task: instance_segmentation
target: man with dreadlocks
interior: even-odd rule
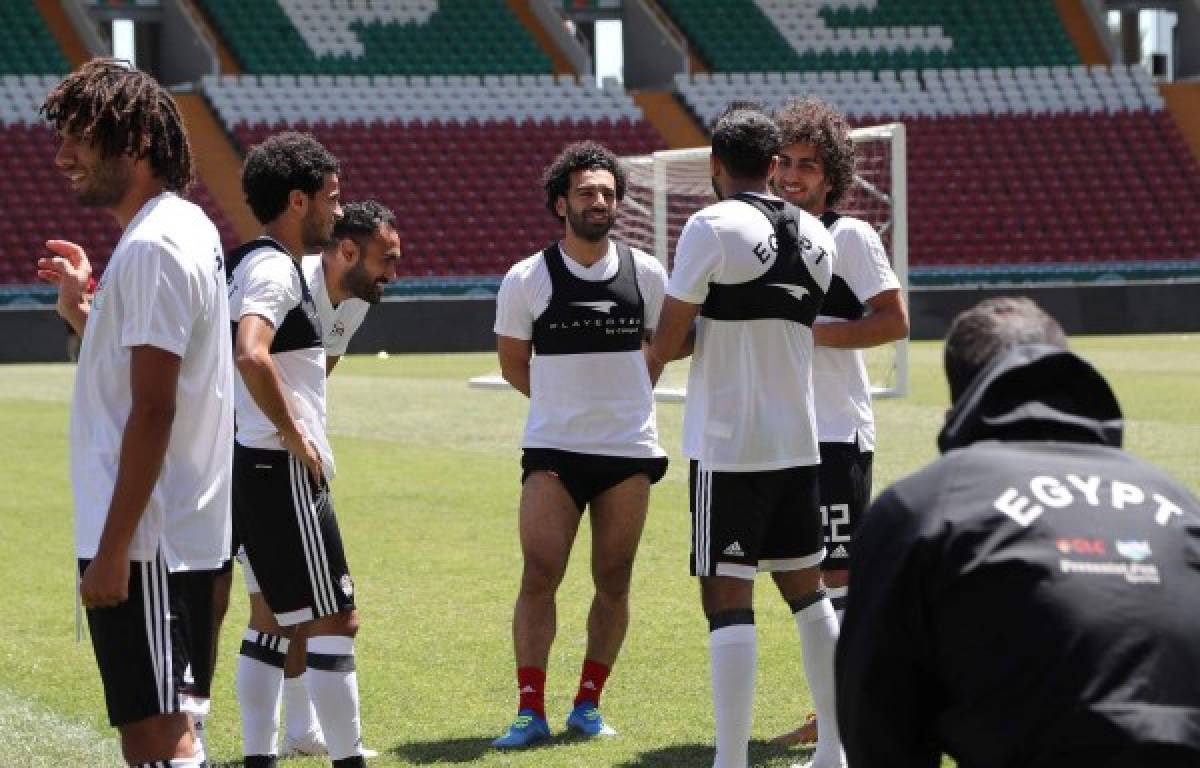
[[[92,268],[78,244],[53,239],[46,244],[52,255],[38,261],[39,276],[59,287],[57,310],[83,338],[70,414],[70,449],[80,587],[111,723],[119,729],[124,757],[131,766],[190,768],[202,765],[185,709],[184,681],[192,660],[197,677],[208,677],[209,652],[192,646],[192,638],[208,637],[203,625],[211,616],[211,601],[195,600],[196,580],[184,574],[210,574],[223,563],[229,548],[233,381],[232,355],[221,246],[216,228],[200,209],[180,197],[193,180],[192,155],[177,104],[151,77],[112,59],[95,59],[64,79],[49,95],[40,110],[56,129],[62,142],[54,160],[81,204],[106,209],[125,230],[90,300],[86,291]]]

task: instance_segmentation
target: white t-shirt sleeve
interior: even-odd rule
[[[723,249],[719,237],[708,220],[694,215],[684,227],[676,246],[674,267],[667,286],[666,293],[676,299],[693,304],[702,304],[708,296],[710,284],[719,280],[724,261]]]
[[[644,303],[645,330],[652,330],[657,327],[657,323],[661,312],[667,281],[667,274],[665,268],[659,261],[648,255],[640,252],[635,252],[635,259],[638,284]]]
[[[367,302],[356,298],[350,298],[345,300],[340,304],[335,312],[335,322],[341,322],[344,331],[332,341],[326,344],[326,354],[332,356],[340,356],[346,354],[351,339],[365,319],[370,306]]]
[[[179,252],[159,242],[137,241],[126,244],[129,252],[119,276],[123,310],[120,332],[120,342],[123,347],[147,345],[162,349],[182,358],[187,348],[195,320],[203,310],[202,291],[195,281],[201,279],[199,274],[184,263]]]
[[[846,227],[840,231],[835,239],[837,248],[836,271],[846,282],[859,301],[865,302],[882,292],[900,288],[899,282],[892,269],[882,242],[877,232],[867,224],[859,226]]]
[[[302,294],[294,263],[286,255],[277,253],[258,258],[248,265],[242,278],[242,300],[238,320],[248,315],[258,315],[270,322],[277,331],[287,313],[301,302]]]
[[[528,273],[526,262],[519,262],[510,269],[503,280],[497,294],[496,313],[494,328],[495,334],[523,340],[532,340],[535,317],[531,309],[526,289],[525,282]]]

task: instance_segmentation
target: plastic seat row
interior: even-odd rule
[[[1079,61],[1051,0],[1008,0],[992,3],[951,0],[825,0],[659,0],[711,69],[719,71],[776,71],[921,68],[927,66],[973,67],[1030,64],[1051,65],[1074,64]]]
[[[48,238],[68,239],[80,243],[87,250],[97,273],[102,269],[120,233],[114,219],[99,209],[82,207],[75,199],[67,183],[56,170],[53,160],[58,145],[53,131],[42,122],[0,123],[0,172],[6,179],[0,190],[0,203],[7,214],[0,219],[0,283],[37,283],[35,262]],[[237,237],[230,223],[203,185],[197,185],[190,194],[191,199],[203,207],[216,224],[227,247],[235,245]],[[11,98],[12,91],[0,92],[0,102]]]
[[[246,72],[302,74],[435,74],[550,73],[551,62],[503,0],[392,0],[368,3],[330,3],[324,0],[200,0],[202,6]]]
[[[1154,112],[1163,109],[1164,102],[1140,65],[1096,69],[1079,66],[1030,69],[913,70],[872,72],[863,70],[838,73],[730,73],[678,75],[675,82],[678,93],[704,123],[709,124],[732,99],[752,98],[774,107],[793,97],[811,94],[834,103],[852,116],[941,116],[991,114],[1058,114],[1079,112],[1112,114],[1147,109]]]
[[[445,78],[437,86],[424,80],[377,78],[375,84],[358,83],[347,77],[314,82],[289,81],[282,77],[272,84],[264,84],[261,77],[209,77],[203,81],[204,92],[228,129],[242,122],[270,124],[300,120],[333,122],[337,121],[369,123],[376,120],[463,121],[501,121],[507,118],[594,120],[642,120],[642,113],[624,89],[596,89],[589,79],[582,81],[533,78],[515,81],[501,80],[490,82],[477,77]]]
[[[561,236],[561,225],[546,212],[539,179],[541,171],[568,142],[588,138],[600,141],[621,155],[644,154],[664,147],[660,137],[643,121],[607,120],[595,121],[563,118],[556,120],[453,123],[433,125],[399,120],[365,125],[341,121],[315,124],[299,121],[270,125],[241,122],[232,129],[235,139],[244,149],[285,128],[310,130],[340,159],[343,199],[377,198],[400,213],[404,254],[399,270],[404,276],[501,275],[511,264]],[[470,183],[464,183],[464,173],[469,173]]]

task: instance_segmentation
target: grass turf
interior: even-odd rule
[[[503,755],[486,746],[511,720],[515,702],[509,624],[520,564],[516,535],[519,439],[526,403],[515,393],[468,390],[466,378],[496,369],[492,354],[345,359],[331,381],[331,425],[340,466],[334,495],[356,583],[363,624],[358,646],[365,741],[383,754],[372,765],[685,767],[711,764],[711,731],[705,624],[687,567],[686,471],[679,457],[681,406],[659,406],[662,440],[675,461],[656,490],[635,573],[632,626],[604,699],[604,712],[621,736],[595,743],[556,737],[550,747]],[[0,456],[10,491],[0,502],[0,579],[8,585],[0,614],[0,766],[121,765],[116,744],[103,716],[103,700],[89,645],[74,643],[72,526],[66,464],[67,405],[74,370],[67,366],[9,366],[0,368]],[[1200,367],[1200,339],[1184,336],[1079,338],[1073,344],[1109,377],[1127,414],[1127,448],[1162,465],[1194,491],[1200,488],[1200,402],[1191,395]],[[758,682],[752,764],[780,768],[803,758],[807,751],[773,749],[764,740],[795,725],[810,707],[793,622],[767,581],[760,581]],[[930,460],[947,399],[937,344],[913,344],[911,396],[877,402],[880,440],[876,461],[876,490]],[[551,655],[547,702],[552,728],[559,735],[576,685],[590,591],[585,524],[559,598],[559,633]],[[239,765],[240,732],[233,682],[236,651],[247,610],[241,583],[237,583],[225,630],[209,728],[214,765]],[[327,764],[311,758],[290,763],[298,767]]]

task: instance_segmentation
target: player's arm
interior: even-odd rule
[[[648,349],[648,366],[650,366],[651,380],[656,383],[663,369],[667,363],[690,356],[694,349],[695,329],[694,322],[701,305],[689,303],[669,295],[664,298],[663,308],[651,342]]]
[[[890,489],[871,506],[855,536],[855,564],[836,656],[836,674],[838,719],[849,764],[866,768],[938,768],[941,752],[935,731],[935,715],[942,708],[936,693],[938,677],[928,654],[932,648],[925,613],[927,603],[922,586],[930,576],[922,560],[922,549],[933,546],[921,538],[920,517]],[[930,504],[918,505],[925,512]]]
[[[844,322],[820,323],[813,327],[814,343],[820,346],[847,349],[871,348],[906,337],[909,332],[908,313],[900,289],[888,289],[866,300],[872,311],[861,319]]]
[[[648,365],[652,366],[652,381],[657,382],[656,369],[659,375],[667,363],[690,356],[693,352],[695,341],[695,320],[707,296],[710,284],[716,281],[723,268],[724,258],[722,245],[709,223],[694,215],[684,226],[676,246],[674,269],[669,279],[661,312],[649,353]]]
[[[498,334],[497,339],[497,350],[502,376],[508,383],[528,398],[530,395],[530,364],[532,356],[532,341]]]
[[[84,605],[91,609],[112,606],[125,601],[128,596],[129,566],[128,549],[159,476],[169,441],[176,407],[176,387],[182,358],[149,344],[131,348],[130,378],[131,408],[123,433],[114,490],[95,557],[83,574],[80,590]]]
[[[315,479],[321,477],[321,461],[315,446],[307,438],[290,412],[282,380],[270,354],[270,347],[275,335],[275,327],[265,318],[255,314],[245,314],[238,321],[234,350],[235,364],[250,395],[260,410],[277,430],[286,449],[304,463]]]
[[[84,250],[78,244],[61,240],[49,240],[45,245],[55,256],[40,258],[37,263],[38,278],[56,285],[58,289],[57,312],[74,330],[79,336],[83,336],[90,307],[88,288],[92,272],[89,261]]]

